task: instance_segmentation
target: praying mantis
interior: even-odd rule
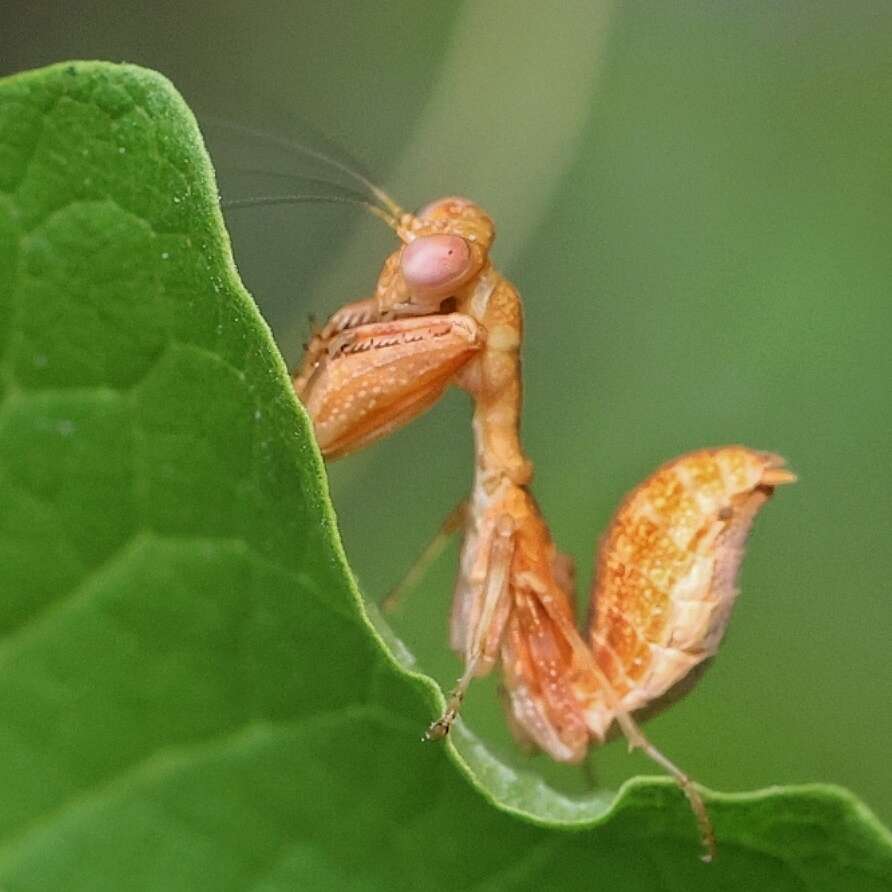
[[[777,486],[796,479],[779,456],[738,446],[696,451],[666,464],[630,494],[616,514],[601,545],[587,636],[579,631],[575,622],[572,561],[557,550],[529,487],[533,468],[520,443],[522,307],[518,291],[495,270],[488,256],[496,230],[483,209],[463,198],[444,198],[410,215],[387,199],[385,217],[402,243],[385,261],[373,297],[341,307],[313,338],[294,378],[294,388],[310,414],[320,449],[327,459],[339,458],[391,434],[431,407],[451,384],[468,392],[474,402],[475,473],[470,499],[460,513],[464,535],[451,619],[450,642],[463,659],[464,669],[442,715],[426,730],[428,740],[446,736],[472,680],[502,665],[509,723],[517,739],[565,763],[582,761],[590,746],[604,743],[616,723],[632,747],[641,749],[675,778],[689,800],[698,822],[707,861],[715,852],[715,837],[704,801],[691,780],[643,735],[632,713],[657,710],[717,652],[736,594],[735,577],[752,519]]]
[[[474,475],[470,497],[450,515],[443,527],[464,532],[450,623],[450,644],[463,660],[463,673],[446,701],[446,710],[426,729],[427,740],[446,737],[472,681],[502,666],[507,721],[517,741],[560,762],[581,762],[591,747],[604,743],[616,729],[673,777],[692,805],[707,861],[715,854],[715,835],[704,800],[692,780],[644,736],[633,714],[648,717],[688,691],[718,649],[736,597],[735,579],[752,520],[777,487],[797,479],[779,456],[736,445],[693,452],[665,464],[632,491],[619,508],[598,548],[587,630],[581,632],[576,623],[573,560],[558,551],[530,488],[533,466],[520,443],[522,306],[518,291],[497,272],[488,256],[496,233],[492,219],[475,203],[461,197],[442,198],[411,215],[361,174],[299,145],[294,148],[330,163],[359,181],[371,198],[350,198],[386,222],[401,245],[384,261],[373,296],[340,307],[312,338],[292,381],[309,415],[321,453],[328,460],[338,459],[386,437],[431,408],[451,385],[467,391],[473,401]],[[302,195],[249,200],[253,204],[326,199]]]

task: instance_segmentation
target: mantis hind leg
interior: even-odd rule
[[[639,749],[671,776],[686,796],[696,819],[704,851],[701,857],[704,862],[711,862],[716,855],[716,840],[714,828],[704,800],[691,778],[649,741],[629,713],[618,711],[615,718],[628,742],[630,750]]]
[[[630,749],[639,749],[657,764],[673,778],[687,798],[696,819],[704,851],[703,860],[709,862],[715,857],[716,846],[714,829],[704,800],[691,778],[662,753],[644,734],[630,713],[622,707],[620,697],[596,659],[593,652],[582,638],[568,616],[556,609],[551,600],[542,602],[542,606],[571,647],[582,670],[590,676],[593,691],[600,691],[611,715],[627,740]],[[603,740],[602,720],[599,716],[597,733],[591,732],[595,740]]]

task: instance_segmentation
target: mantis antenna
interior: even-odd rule
[[[203,115],[201,119],[208,123],[239,134],[261,140],[323,163],[345,174],[363,187],[373,197],[385,207],[393,217],[398,218],[406,212],[382,189],[373,183],[367,176],[348,164],[321,151],[305,145],[297,141],[266,132],[258,129],[216,117]]]
[[[394,231],[398,231],[398,217],[392,214],[388,208],[384,208],[371,201],[363,194],[326,180],[303,177],[278,171],[267,171],[253,168],[221,167],[221,169],[239,173],[257,175],[287,180],[308,188],[319,187],[319,192],[312,191],[279,195],[254,196],[242,199],[227,199],[220,202],[223,209],[236,209],[284,204],[317,203],[350,204],[362,207],[374,216],[384,222]],[[336,193],[332,192],[333,188],[340,191]]]

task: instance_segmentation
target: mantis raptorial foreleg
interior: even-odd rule
[[[332,339],[341,332],[360,325],[378,321],[378,305],[375,298],[367,298],[344,305],[331,316],[321,330],[315,332],[306,347],[300,369],[294,375],[293,383],[295,390],[299,396],[306,390],[309,381],[327,352]]]
[[[337,458],[380,439],[419,415],[435,402],[458,370],[480,350],[483,343],[483,330],[471,317],[454,313],[440,316],[418,317],[361,325],[343,330],[318,347],[311,372],[305,367],[295,381],[295,388],[313,420],[318,444],[325,458]]]

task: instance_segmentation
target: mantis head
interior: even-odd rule
[[[478,205],[461,197],[447,197],[426,205],[415,215],[406,214],[401,218],[397,231],[404,244],[399,253],[399,267],[405,291],[393,306],[396,311],[422,314],[436,312],[444,300],[455,295],[475,279],[488,262],[488,253],[495,236],[493,221]]]

